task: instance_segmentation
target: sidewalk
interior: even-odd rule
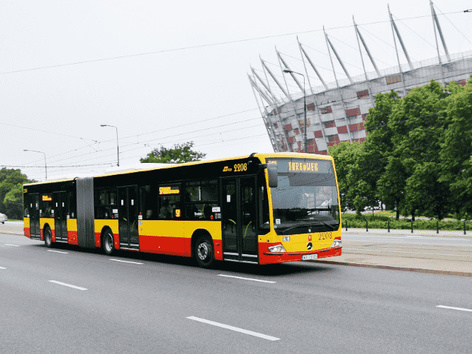
[[[472,232],[468,231],[465,236],[463,231],[440,231],[439,235],[435,230],[415,230],[412,234],[410,230],[392,230],[372,229],[367,230],[363,229],[343,229],[343,255],[339,257],[332,257],[324,262],[356,266],[404,270],[440,274],[467,276],[472,277]],[[444,245],[425,242],[421,242],[421,237],[447,238],[461,239],[459,244]],[[366,236],[373,235],[372,239],[368,238],[362,240],[349,238],[350,235],[361,235]],[[416,243],[402,242],[413,236]],[[381,240],[384,235],[386,237],[385,241]],[[392,241],[392,237],[400,237]]]
[[[0,233],[9,234],[23,235],[23,225],[24,225],[22,221],[6,221],[4,225],[0,223]]]

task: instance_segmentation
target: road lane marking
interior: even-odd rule
[[[131,261],[115,259],[110,259],[108,260],[121,263],[132,264],[138,265],[142,265],[145,263],[139,262]]]
[[[236,276],[222,274],[218,274],[218,276],[243,280],[258,282],[273,284],[277,283],[275,282],[277,281],[272,281],[259,279],[251,278]]]
[[[19,245],[15,244],[4,244],[5,246],[14,247],[19,247]]]
[[[466,312],[472,312],[472,309],[463,308],[455,307],[446,306],[442,305],[437,305],[439,306],[435,306],[438,308],[454,310]]]
[[[66,283],[54,280],[49,280],[49,282],[59,285],[71,288],[78,290],[85,291],[89,289],[82,287]]]
[[[226,329],[245,334],[264,339],[271,341],[277,341],[281,339],[276,337],[275,337],[256,332],[229,325],[200,318],[194,316],[190,316],[185,318],[196,321],[214,326]]]
[[[0,266],[0,270],[5,270],[8,268]]]
[[[65,251],[51,250],[46,250],[49,252],[63,254],[67,254],[69,253]]]

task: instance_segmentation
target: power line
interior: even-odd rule
[[[101,163],[99,164],[91,164],[71,165],[47,165],[47,168],[76,168],[99,166],[109,165],[106,163]],[[33,165],[0,165],[1,168],[33,168],[44,169],[44,164],[43,166]],[[110,167],[115,165],[110,163]]]
[[[68,134],[60,133],[55,132],[42,129],[25,126],[18,125],[9,123],[0,122],[1,125],[4,125],[22,129],[35,131],[50,134],[59,136],[63,137],[67,137],[76,139],[81,140],[87,143],[87,140],[96,143],[98,143],[98,141],[91,139],[85,139],[82,137],[72,135]]]
[[[260,126],[260,124],[249,126],[245,123],[261,119],[256,117],[230,123],[226,123],[219,125],[192,131],[166,135],[136,142],[120,144],[121,154],[125,154],[142,148],[147,144],[151,144],[156,141],[163,142],[170,140],[174,142],[183,137],[190,135],[186,140],[193,140],[207,136],[214,136],[215,132],[210,132],[207,134],[202,135],[201,133],[207,131],[229,126],[240,124],[246,124],[241,128],[233,128],[219,132],[220,133],[225,133],[251,129]],[[72,159],[79,159],[82,157],[86,157],[88,161],[96,160],[102,158],[99,154],[102,153],[106,155],[112,151],[115,151],[115,146],[98,151],[88,152],[73,156],[69,156],[71,152],[55,155],[56,158],[55,163]],[[122,139],[122,142],[130,139],[137,136],[133,135]],[[66,157],[58,159],[56,157],[67,155]],[[77,151],[81,149],[76,149],[72,151]],[[211,120],[210,118],[205,121]]]
[[[37,67],[0,72],[0,75],[6,75],[43,70],[50,69],[94,63],[138,57],[168,53],[189,50],[234,44],[242,43],[260,40],[306,34],[311,33],[322,32],[323,28],[303,31],[293,32],[241,39],[203,44],[198,45],[152,51],[130,54],[121,55],[92,59],[73,62],[48,65]],[[354,27],[352,25],[348,25],[344,26],[340,26],[325,29],[330,31]],[[361,24],[358,25],[365,26],[390,22],[387,20],[379,21]],[[420,16],[410,17],[399,20],[410,20],[428,17],[431,15],[424,15]],[[440,14],[443,16],[452,14],[463,13],[463,10]]]
[[[164,132],[174,129],[178,129],[198,124],[199,126],[203,123],[212,121],[254,111],[258,108],[252,108],[245,110],[231,113],[201,120],[197,122],[193,122],[158,130],[139,134],[137,135],[130,135],[122,137],[119,141],[124,141],[135,138],[138,139],[145,135]],[[61,152],[55,155],[48,156],[48,160],[58,162],[70,159],[72,153],[81,151],[90,147],[95,151],[73,157],[88,156],[94,153],[106,152],[111,149],[99,150],[89,144],[85,146],[66,151]],[[10,124],[6,124],[23,129],[29,129],[39,131],[46,133],[69,137],[73,137],[77,139],[85,140],[85,139],[78,137],[49,131]],[[88,139],[96,144],[105,144],[111,142],[115,142],[115,139],[111,139],[99,141]],[[225,123],[225,125],[237,124],[239,122],[243,122],[250,121],[247,118],[246,120],[229,123]],[[216,128],[220,126],[206,128],[207,130]],[[257,117],[250,120],[258,120],[261,118]],[[157,138],[150,141],[160,139]],[[65,156],[58,160],[61,156]],[[195,130],[191,131],[195,133]],[[181,133],[180,135],[185,133]]]

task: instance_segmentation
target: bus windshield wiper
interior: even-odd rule
[[[297,224],[287,228],[282,228],[281,231],[285,233],[288,231],[301,227],[307,227],[309,226],[305,223],[299,223]]]
[[[333,231],[337,229],[338,224],[337,223],[335,224],[331,224],[324,221],[319,221],[319,223],[324,225],[328,227],[332,230],[333,230]]]
[[[280,232],[286,233],[289,231],[302,227],[307,228],[307,229],[313,226],[315,226],[322,225],[327,227],[331,230],[333,231],[337,229],[337,224],[331,224],[324,221],[316,220],[317,221],[310,220],[310,222],[301,222],[286,228],[280,228]]]

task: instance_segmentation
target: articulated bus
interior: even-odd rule
[[[160,254],[193,257],[200,266],[210,267],[217,261],[230,261],[259,264],[267,264],[318,259],[342,255],[340,202],[333,159],[329,156],[292,153],[281,153],[255,154],[249,156],[211,161],[195,162],[139,170],[116,172],[97,176],[24,184],[24,233],[28,238],[43,240],[48,248],[57,243],[65,243],[87,248],[101,248],[105,254],[110,255],[117,250],[129,250]]]

